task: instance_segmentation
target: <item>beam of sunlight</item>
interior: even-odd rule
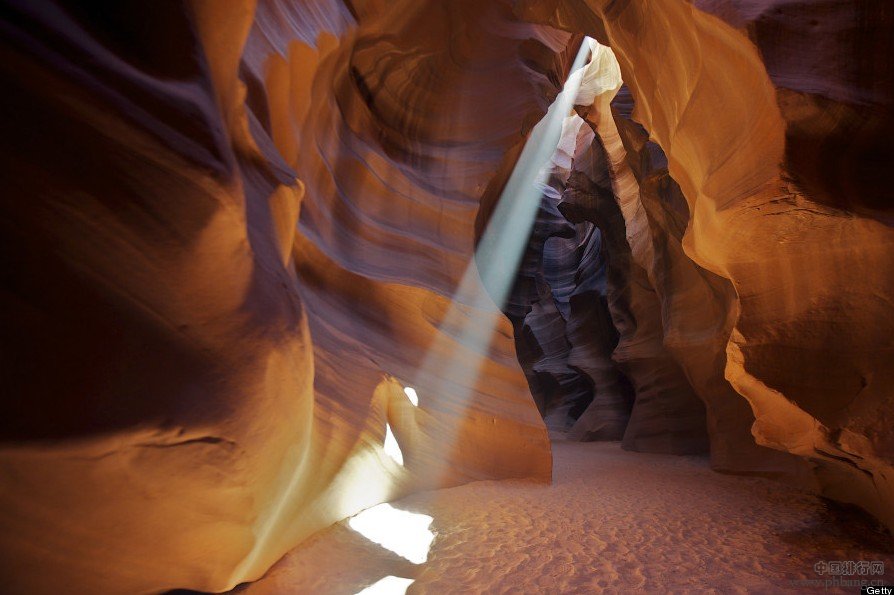
[[[546,168],[559,142],[565,118],[571,113],[581,82],[591,45],[586,37],[573,61],[567,81],[541,121],[533,128],[501,195],[476,250],[460,282],[445,316],[441,322],[439,336],[430,347],[417,372],[418,384],[433,393],[451,398],[451,409],[460,412],[468,408],[473,399],[483,363],[489,356],[489,349],[502,315],[498,307],[504,304],[512,287],[539,209]],[[445,452],[450,452],[456,441],[462,421],[457,419],[442,426],[438,438]],[[429,473],[448,474],[446,459],[430,466]]]
[[[542,184],[545,180],[544,168],[548,164],[558,145],[564,121],[574,106],[574,102],[581,84],[588,55],[591,50],[590,37],[583,40],[571,68],[567,81],[545,115],[533,129],[504,188],[499,200],[476,250],[475,259],[480,277],[488,289],[489,297],[498,306],[504,304],[514,283],[516,274],[529,238],[541,200]]]
[[[417,407],[419,406],[419,402],[418,395],[415,389],[411,387],[404,387],[403,391],[406,395],[412,404]]]
[[[386,424],[386,434],[383,447],[386,454],[399,465],[403,466],[404,462],[403,455],[399,445],[392,431],[390,424]]]
[[[390,575],[381,579],[375,583],[358,592],[356,595],[404,595],[408,587],[415,581],[411,579]]]
[[[533,128],[501,195],[474,255],[463,275],[440,327],[441,332],[426,354],[417,372],[420,381],[413,384],[424,387],[433,395],[450,395],[452,411],[461,411],[468,408],[494,333],[502,315],[496,307],[504,303],[512,286],[539,208],[543,170],[557,146],[565,116],[569,114],[581,83],[583,67],[590,49],[590,41],[586,37],[573,62],[568,80],[542,120]],[[415,563],[425,562],[434,534],[427,529],[433,518],[394,509],[385,503],[352,516],[348,524],[369,539]],[[300,491],[304,468],[310,449],[306,448],[290,460],[280,480],[285,484],[266,517],[259,522],[255,546],[234,571],[233,576],[241,576],[255,564],[265,549],[270,536]],[[340,494],[345,508],[356,510],[357,503],[379,501],[387,495],[389,487],[374,470],[374,464],[362,454],[346,462],[345,485],[334,485],[333,493]],[[390,425],[386,425],[384,452],[399,465],[405,464],[403,454]],[[445,424],[437,437],[446,454],[455,445],[460,419]],[[415,389],[407,387],[403,390],[414,406],[418,406],[418,396]],[[428,473],[442,472],[447,459],[432,462]],[[468,355],[457,350],[457,346],[479,356],[469,362]],[[369,453],[370,459],[378,457],[378,453]]]
[[[415,564],[425,563],[435,534],[428,529],[433,520],[431,516],[400,510],[386,503],[369,508],[350,518],[348,522],[349,527],[371,541]]]

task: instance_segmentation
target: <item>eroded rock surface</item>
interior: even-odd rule
[[[774,2],[701,3],[726,18],[739,18],[733,26],[689,4],[674,1],[609,3],[520,2],[520,14],[574,31],[582,31],[613,47],[636,107],[633,116],[667,155],[669,173],[680,187],[690,214],[681,243],[685,252],[697,265],[730,282],[736,298],[730,307],[732,326],[726,349],[725,379],[748,400],[756,419],[751,431],[759,444],[808,458],[824,495],[861,504],[892,525],[891,377],[894,372],[890,297],[894,291],[891,258],[894,233],[885,222],[891,211],[890,191],[874,175],[847,182],[847,172],[868,146],[879,148],[876,132],[892,125],[891,61],[883,51],[891,41],[890,7],[881,2],[822,4]],[[839,161],[829,149],[845,128],[855,130],[847,145],[860,148]],[[836,31],[835,40],[818,53],[799,45],[804,36],[815,39],[823,30]],[[870,151],[873,172],[891,168],[891,149]],[[843,188],[866,188],[866,199]],[[848,102],[862,105],[862,113],[849,109]],[[799,149],[806,141],[814,150]]]
[[[450,303],[473,254],[478,201],[505,166],[504,158],[542,114],[567,70],[569,33],[519,22],[505,2],[402,3],[274,2],[169,2],[94,10],[68,2],[7,2],[2,46],[5,87],[3,129],[4,379],[0,491],[3,571],[8,592],[154,592],[176,587],[221,591],[257,577],[307,535],[362,508],[416,489],[492,477],[550,478],[549,442],[515,358],[509,325],[494,306],[488,312]],[[476,350],[464,343],[464,328],[485,323],[493,337]],[[390,430],[404,453],[401,466],[382,447]],[[411,383],[419,393],[419,408],[413,407],[400,388]]]
[[[0,207],[4,396],[0,401],[0,567],[9,593],[154,592],[176,587],[220,591],[259,577],[282,555],[315,531],[373,504],[419,490],[485,478],[550,478],[550,442],[534,402],[574,439],[622,439],[628,449],[667,453],[710,452],[715,470],[780,476],[865,508],[894,527],[894,284],[892,214],[892,7],[884,1],[807,3],[784,0],[455,0],[260,0],[82,4],[61,0],[3,1],[0,67],[4,79]],[[540,215],[505,318],[483,296],[473,253],[529,132],[558,92],[584,33],[612,48],[596,52],[543,191]],[[418,391],[418,408],[402,391],[408,384]]]

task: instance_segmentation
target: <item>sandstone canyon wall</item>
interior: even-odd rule
[[[4,1],[1,231],[4,395],[0,439],[0,552],[8,592],[153,592],[179,587],[219,592],[260,576],[285,552],[315,531],[365,507],[416,490],[486,478],[550,478],[549,440],[537,409],[572,439],[618,439],[632,451],[709,454],[718,471],[772,475],[860,505],[894,527],[894,274],[890,184],[892,115],[892,9],[882,1],[684,0],[424,0],[173,1],[148,4]],[[600,40],[593,57],[541,192],[540,210],[503,317],[483,296],[473,252],[527,135],[561,88],[583,33]],[[390,435],[401,449],[399,458],[384,448]],[[418,408],[402,392],[408,385],[418,391]]]
[[[685,224],[681,248],[698,266],[703,281],[686,286],[713,291],[721,304],[728,299],[732,318],[723,361],[725,380],[749,402],[755,420],[750,430],[758,444],[804,457],[821,492],[829,496],[861,505],[893,524],[891,376],[894,370],[891,298],[893,278],[890,187],[880,181],[877,168],[891,169],[891,148],[881,140],[892,124],[891,9],[885,3],[696,2],[729,22],[685,2],[669,2],[521,2],[517,10],[526,17],[590,35],[613,48],[635,104],[633,115],[667,156],[669,174],[679,186],[688,208],[687,219],[655,221],[662,243],[680,234],[667,226]],[[712,429],[741,417],[741,412],[719,410],[708,401]],[[673,319],[688,310],[678,297],[664,313],[665,332],[680,328]],[[679,331],[669,342],[680,361],[686,362],[691,345]],[[736,439],[723,447],[723,468],[738,470]],[[715,364],[707,360],[692,386],[716,383]],[[636,131],[619,119],[617,128],[628,128],[624,142],[636,154]],[[780,459],[780,473],[803,478],[802,468]],[[654,221],[656,212],[643,191],[643,207]],[[724,334],[722,316],[715,318],[713,334]],[[753,472],[761,470],[761,458],[744,463]],[[805,40],[812,40],[824,50],[812,53]]]
[[[365,507],[411,491],[483,478],[522,477],[550,479],[549,443],[516,361],[508,323],[492,305],[488,313],[450,301],[473,256],[478,201],[555,95],[568,67],[570,34],[517,21],[506,2],[399,3],[270,2],[170,2],[86,7],[74,2],[4,2],[2,55],[4,86],[3,148],[4,368],[0,496],[4,590],[21,593],[155,592],[177,587],[219,591],[258,577],[289,549],[316,530]],[[462,328],[484,320],[495,325],[488,345],[464,344]],[[400,465],[382,449],[389,431],[403,451]],[[416,387],[420,406],[412,406],[401,385]]]

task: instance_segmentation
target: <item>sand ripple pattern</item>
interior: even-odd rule
[[[818,578],[812,567],[819,560],[883,560],[886,566],[885,585],[894,582],[894,557],[889,540],[874,524],[852,513],[831,510],[814,495],[761,478],[724,475],[712,472],[704,458],[633,453],[621,450],[617,443],[578,443],[554,442],[554,484],[550,486],[521,481],[483,481],[449,489],[419,493],[392,504],[397,508],[432,516],[435,536],[426,564],[414,565],[365,539],[342,522],[330,527],[287,555],[265,578],[245,589],[253,595],[297,593],[352,594],[388,575],[415,579],[407,593],[564,593],[629,592],[647,589],[665,593],[859,592],[854,588],[828,591],[791,582]]]

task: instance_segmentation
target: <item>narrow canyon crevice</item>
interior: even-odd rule
[[[713,527],[739,527],[745,544],[805,560],[813,553],[888,556],[884,545],[822,536],[761,541],[725,497],[757,511],[758,526],[783,531],[768,518],[777,509],[791,532],[805,531],[821,500],[855,505],[894,529],[894,199],[888,173],[894,169],[894,10],[884,0],[580,0],[237,0],[167,0],[149,4],[3,0],[0,46],[3,92],[0,216],[4,395],[0,402],[0,566],[9,593],[156,593],[176,589],[223,592],[268,574],[256,592],[287,586],[313,548],[356,547],[339,532],[366,511],[398,500],[441,511],[442,551],[455,547],[453,530],[479,517],[451,512],[451,493],[477,504],[508,491],[507,510],[541,510],[540,495],[560,508],[537,517],[539,532],[561,525],[565,505],[585,527],[606,497],[608,522],[575,542],[618,540],[601,548],[620,561],[647,516],[624,528],[616,518],[638,514],[625,482],[640,481],[680,501],[705,486]],[[653,557],[576,573],[566,589],[620,587],[595,575],[630,572],[640,587],[702,588],[667,576],[658,549]],[[450,569],[439,562],[412,579],[435,590]],[[663,538],[688,539],[680,527],[660,524]],[[510,536],[517,527],[488,503],[480,510],[499,516]],[[453,588],[485,589],[471,572]],[[562,549],[568,542],[544,537],[537,547]],[[589,474],[610,474],[603,493]],[[633,499],[653,512],[662,499]],[[771,585],[752,572],[748,589]],[[692,539],[693,560],[709,555]]]

